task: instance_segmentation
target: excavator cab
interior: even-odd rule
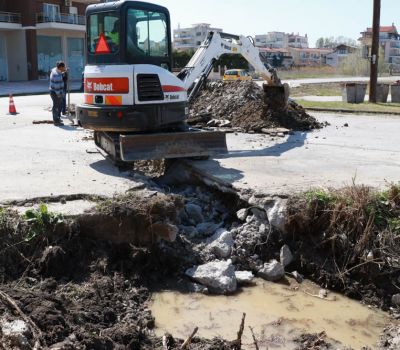
[[[87,10],[87,61],[88,65],[111,64],[149,64],[159,66],[170,71],[172,62],[171,51],[170,16],[167,8],[153,4],[135,1],[119,1],[112,3],[105,3],[89,6]]]

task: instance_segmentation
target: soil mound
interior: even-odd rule
[[[190,108],[189,124],[198,126],[213,125],[214,120],[225,120],[225,125],[241,129],[247,132],[250,131],[260,132],[263,128],[271,128],[282,127],[294,130],[304,131],[323,127],[315,118],[311,116],[299,105],[293,101],[289,101],[287,110],[273,102],[255,82],[251,81],[238,81],[236,82],[217,82],[209,83],[206,88],[200,92],[198,96],[192,104]]]

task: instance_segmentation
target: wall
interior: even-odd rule
[[[27,64],[27,57],[25,40],[25,31],[20,30],[18,31],[11,31],[6,34],[7,49],[8,71],[8,77],[9,81],[19,81],[28,79]]]

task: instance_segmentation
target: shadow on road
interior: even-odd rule
[[[295,148],[302,147],[305,143],[307,136],[308,132],[295,132],[294,134],[290,135],[285,142],[279,143],[272,146],[257,150],[243,150],[231,151],[227,154],[216,157],[218,159],[235,158],[254,157],[271,156],[276,157]]]
[[[110,160],[106,158],[101,160],[100,160],[90,164],[89,166],[93,169],[103,174],[116,177],[124,178],[128,179],[130,176],[129,177],[130,172],[126,171],[120,171],[118,167],[113,164],[111,160]]]

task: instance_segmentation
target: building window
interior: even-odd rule
[[[70,74],[70,78],[75,79],[81,78],[82,72],[84,68],[84,38],[67,38],[68,54],[67,62]]]
[[[43,15],[46,20],[51,21],[59,21],[60,19],[60,9],[59,5],[44,3],[43,4]]]
[[[37,46],[38,62],[38,66],[39,76],[44,77],[48,76],[52,69],[56,66],[56,62],[62,60],[63,57],[62,52],[61,37],[53,36],[37,36]]]

